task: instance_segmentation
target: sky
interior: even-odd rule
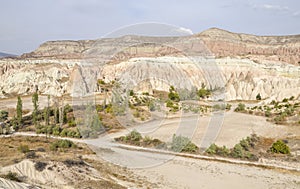
[[[285,35],[300,34],[300,0],[186,0],[177,1],[173,0],[25,0],[0,0],[0,14],[1,18],[0,25],[0,52],[16,54],[20,54],[32,51],[38,47],[41,43],[51,40],[65,40],[96,39],[104,36],[123,27],[134,24],[152,22],[166,24],[179,27],[183,30],[189,33],[199,33],[209,28],[216,27],[234,32],[261,35]]]

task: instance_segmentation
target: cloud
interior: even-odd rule
[[[190,29],[182,27],[179,27],[177,30],[177,32],[183,33],[188,35],[192,35],[193,33],[194,32]]]
[[[289,7],[285,6],[275,5],[269,4],[265,4],[261,6],[263,7],[261,8],[269,10],[284,11],[288,11],[289,9]]]
[[[253,3],[252,8],[257,9],[259,9],[271,11],[279,11],[281,12],[288,11],[291,9],[287,6],[280,5],[270,4],[254,4]]]
[[[293,16],[298,17],[296,16],[300,16],[300,11],[297,11],[293,13]]]

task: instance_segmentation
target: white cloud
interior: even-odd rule
[[[177,32],[183,33],[188,35],[192,35],[193,33],[194,32],[190,29],[182,27],[181,27],[177,29]]]
[[[298,17],[296,16],[300,16],[300,11],[297,11],[293,13],[293,16]]]
[[[275,5],[269,4],[265,4],[261,6],[263,9],[271,10],[282,11],[288,11],[289,9],[289,7],[285,6]]]
[[[287,6],[272,4],[252,4],[252,8],[257,9],[259,9],[271,11],[278,11],[282,12],[286,11],[290,11],[290,8]]]

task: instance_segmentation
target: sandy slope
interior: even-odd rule
[[[98,180],[102,179],[98,172],[94,169],[90,167],[76,167],[78,166],[68,167],[60,162],[47,162],[48,165],[46,167],[43,171],[39,171],[35,169],[34,164],[31,160],[26,159],[19,163],[4,167],[0,168],[0,172],[5,174],[10,171],[13,172],[22,177],[25,178],[26,183],[28,183],[36,185],[43,186],[43,188],[61,188],[63,185],[65,189],[71,183],[73,183],[88,180]]]

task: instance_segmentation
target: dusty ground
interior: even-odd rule
[[[159,139],[163,141],[170,141],[174,133],[178,135],[184,135],[192,138],[192,141],[199,146],[206,146],[211,143],[214,142],[219,145],[225,145],[228,147],[232,147],[242,139],[254,133],[261,136],[278,139],[278,138],[295,137],[300,136],[300,131],[299,127],[290,127],[278,125],[268,122],[267,122],[265,117],[233,112],[227,112],[223,115],[205,116],[199,116],[191,114],[183,115],[178,114],[169,119],[155,120],[133,127],[129,128],[126,130],[110,135],[112,138],[123,135],[129,130],[136,129],[144,135]]]
[[[145,169],[134,170],[137,174],[146,176],[149,181],[156,182],[160,182],[162,188],[195,188],[207,189],[212,188],[235,189],[241,188],[250,189],[269,189],[274,188],[283,189],[287,188],[292,189],[297,189],[300,185],[300,177],[299,173],[295,174],[285,173],[273,170],[267,170],[259,168],[239,165],[236,165],[214,162],[177,157],[161,165]]]

